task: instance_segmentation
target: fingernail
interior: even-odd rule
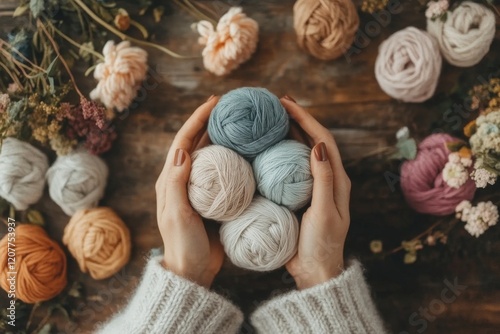
[[[315,146],[314,150],[316,158],[319,161],[324,162],[328,160],[328,154],[327,156],[326,146],[324,142],[321,142]]]
[[[215,96],[213,93],[207,100],[206,102],[208,102],[214,98]]]
[[[185,153],[183,149],[177,149],[175,153],[174,160],[174,165],[177,166],[181,166],[185,160]]]
[[[288,95],[285,95],[282,97],[295,103],[297,102],[293,99],[293,98]]]

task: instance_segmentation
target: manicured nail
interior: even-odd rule
[[[293,98],[288,95],[285,95],[282,97],[295,103],[297,102],[293,99]]]
[[[315,146],[314,150],[316,158],[319,161],[324,162],[328,160],[328,154],[327,156],[326,146],[324,142],[321,142]]]
[[[207,100],[206,102],[208,102],[214,98],[215,96],[213,93]]]
[[[183,149],[177,149],[175,153],[174,160],[174,165],[177,166],[181,166],[185,160],[185,153]]]

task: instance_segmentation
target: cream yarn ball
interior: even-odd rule
[[[32,204],[36,203],[41,198],[45,184],[45,174],[48,168],[48,160],[45,154],[31,145],[14,138],[7,138],[2,143],[0,155],[0,196],[6,200],[14,206],[16,210],[26,210]]]
[[[286,208],[278,205],[263,197],[257,195],[248,208],[235,220],[222,224],[220,231],[220,237],[226,253],[232,262],[237,266],[247,269],[258,271],[268,271],[276,269],[287,263],[296,253],[299,233],[299,227],[297,219],[293,213]]]
[[[255,182],[251,166],[245,159],[230,149],[217,145],[211,145],[196,151],[192,154],[192,164],[188,188],[188,195],[191,205],[202,217],[219,221],[229,221],[234,219],[240,215],[251,203],[255,190]]]
[[[433,20],[427,19],[427,31],[437,39],[443,56],[450,64],[460,67],[469,67],[477,64],[488,52],[495,35],[496,25],[494,13],[484,5],[468,1],[464,1],[455,9],[447,12],[447,16],[444,22],[440,18]]]
[[[108,168],[105,162],[100,158],[83,150],[77,150],[67,155],[58,157],[55,162],[48,170],[46,176],[48,181],[50,197],[58,204],[67,215],[71,216],[81,209],[89,209],[97,206],[99,200],[103,197],[108,175]]]
[[[442,59],[437,41],[426,32],[413,27],[408,27],[393,34],[380,45],[378,54],[375,65],[375,75],[378,82],[383,91],[392,97],[405,102],[422,102],[430,98],[434,94],[440,75],[442,63]]]

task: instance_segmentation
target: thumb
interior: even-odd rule
[[[311,151],[311,156],[310,160],[311,166],[311,170],[314,181],[311,206],[315,212],[320,212],[326,208],[331,208],[333,204],[335,206],[333,194],[333,172],[329,161],[329,157],[326,145],[322,142],[315,145]]]
[[[167,183],[166,190],[166,195],[165,197],[166,201],[173,203],[182,204],[188,203],[187,184],[189,180],[191,168],[191,158],[187,150],[178,147],[175,152],[173,162],[172,160],[173,166],[169,170],[166,182]]]

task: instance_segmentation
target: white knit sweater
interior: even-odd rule
[[[243,315],[239,309],[221,296],[176,275],[162,267],[159,258],[152,258],[148,263],[140,285],[126,308],[98,330],[98,333],[113,334],[151,334],[178,333],[195,334],[202,333],[225,334],[237,333],[243,321]],[[369,289],[363,277],[361,265],[354,260],[341,275],[325,283],[302,291],[294,291],[275,298],[265,303],[256,310],[249,320],[258,333],[285,334],[289,333],[312,334],[355,333],[386,333],[383,324],[370,297]]]

